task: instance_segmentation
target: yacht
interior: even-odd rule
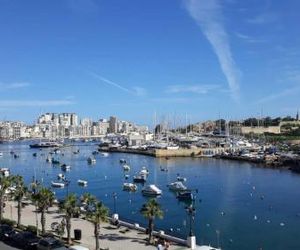
[[[130,170],[130,166],[128,164],[124,164],[126,165],[123,165],[123,170],[125,171],[129,171]]]
[[[102,152],[101,155],[103,157],[108,157],[109,155],[110,154],[106,152]]]
[[[123,190],[130,191],[136,191],[137,189],[137,185],[132,183],[124,183],[123,186]]]
[[[59,188],[64,188],[65,184],[60,182],[54,182],[52,181],[51,183],[52,187]]]
[[[51,160],[52,164],[60,164],[60,161],[56,159],[52,158]]]
[[[93,157],[89,157],[87,160],[89,164],[95,164],[96,163],[96,159]]]
[[[176,181],[178,182],[174,182],[168,185],[169,189],[172,191],[183,191],[187,189],[187,187],[180,181]]]
[[[79,179],[78,181],[78,185],[83,186],[87,186],[88,182],[85,180],[83,180]]]
[[[4,156],[3,155],[3,152],[0,152],[0,157]]]
[[[142,189],[142,194],[145,196],[157,196],[162,194],[162,192],[156,185],[152,184],[150,185],[148,185]]]
[[[50,155],[46,158],[46,162],[51,163],[52,163],[52,157]]]

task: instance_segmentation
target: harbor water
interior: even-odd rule
[[[300,250],[300,175],[294,174],[286,170],[278,170],[262,168],[250,163],[216,159],[212,158],[156,158],[140,155],[116,153],[111,153],[106,157],[100,154],[95,155],[96,164],[89,165],[87,159],[97,148],[96,144],[88,143],[77,144],[62,148],[60,154],[54,154],[53,157],[66,164],[71,166],[71,170],[64,173],[66,177],[70,182],[69,186],[61,189],[55,188],[54,190],[58,198],[62,198],[69,192],[75,193],[79,196],[85,192],[89,192],[95,195],[109,207],[112,213],[115,208],[121,219],[147,226],[147,221],[138,213],[141,207],[148,199],[141,194],[142,185],[138,183],[138,190],[132,193],[121,190],[124,182],[131,182],[133,177],[144,165],[150,172],[146,184],[155,184],[164,192],[158,199],[164,211],[164,218],[155,220],[156,228],[164,231],[169,234],[185,238],[189,235],[190,226],[186,208],[188,204],[177,201],[175,193],[169,191],[167,185],[175,181],[178,174],[187,178],[185,184],[188,188],[197,190],[195,203],[196,211],[193,230],[197,237],[197,244],[210,244],[214,246],[219,246],[223,249],[241,249],[245,250],[260,249],[283,250],[281,249]],[[0,144],[0,152],[4,153],[0,160],[0,167],[8,167],[12,174],[18,174],[23,176],[28,185],[34,177],[46,186],[51,186],[51,181],[57,181],[57,175],[62,172],[60,166],[45,162],[50,149],[30,149],[28,143],[24,142]],[[125,158],[130,167],[130,171],[125,173],[119,160]],[[85,188],[78,185],[78,179],[89,181]],[[19,157],[15,159],[9,151],[14,151]],[[125,180],[124,174],[130,174],[129,180]],[[80,154],[74,154],[78,149]],[[35,158],[32,153],[38,153]]]

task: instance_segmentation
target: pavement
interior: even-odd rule
[[[138,231],[130,229],[123,227],[117,228],[107,223],[102,223],[100,227],[100,248],[108,248],[111,250],[144,250],[157,249],[157,247],[147,244],[147,235]],[[82,239],[76,243],[89,248],[91,250],[95,249],[94,227],[91,223],[81,218],[72,218],[72,227],[71,231],[73,236],[74,229],[81,229],[82,233]],[[21,224],[26,225],[36,225],[36,218],[35,207],[32,205],[27,205],[22,211],[22,215]],[[57,207],[51,207],[46,215],[46,230],[51,231],[50,225],[54,222],[61,222],[63,215],[58,212]],[[17,212],[16,203],[12,201],[8,201],[6,205],[4,213],[4,218],[12,219],[17,221]],[[185,250],[189,248],[182,246],[180,246],[174,243],[170,246],[169,250]],[[40,214],[38,214],[38,226],[41,230],[40,219]],[[13,248],[6,248],[9,249],[15,249]],[[3,250],[7,250],[4,247]],[[63,236],[66,237],[66,234]],[[2,250],[2,246],[0,249]]]
[[[15,248],[5,244],[6,243],[0,242],[0,249],[3,250],[20,250],[16,248]]]

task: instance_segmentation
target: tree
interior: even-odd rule
[[[9,187],[11,187],[12,183],[12,177],[10,176],[1,176],[0,179],[0,222],[3,218],[3,214],[4,200],[5,194]]]
[[[87,218],[93,223],[94,227],[94,232],[96,247],[95,249],[97,250],[101,249],[99,247],[99,240],[100,226],[101,222],[103,222],[107,221],[107,217],[109,212],[108,208],[105,206],[104,206],[102,202],[97,200],[96,198],[91,196],[91,200],[88,200],[87,202],[90,209],[87,210]]]
[[[62,204],[61,209],[65,214],[66,226],[67,234],[68,244],[71,244],[71,220],[75,214],[79,212],[80,210],[78,206],[76,194],[69,194],[66,198]]]
[[[17,226],[19,227],[21,224],[22,203],[22,201],[27,192],[27,188],[24,183],[23,177],[19,175],[13,177],[12,181],[14,184],[16,189],[15,190],[13,194],[13,197],[14,199],[17,203],[17,209],[18,213]]]
[[[48,188],[42,187],[38,190],[36,190],[36,193],[32,195],[33,200],[35,203],[38,209],[41,214],[41,220],[42,230],[42,234],[45,234],[45,229],[46,219],[45,214],[49,207],[51,207],[55,198],[54,193]]]
[[[148,219],[148,226],[149,242],[153,241],[152,240],[152,234],[154,227],[154,221],[156,217],[160,218],[161,220],[163,217],[163,212],[160,205],[156,200],[156,199],[151,198],[146,204],[144,204],[140,211],[143,216]]]

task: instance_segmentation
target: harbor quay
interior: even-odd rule
[[[119,226],[117,227],[109,223],[101,223],[100,228],[100,249],[121,250],[126,249],[131,250],[156,249],[156,246],[148,243],[147,238],[146,229],[136,224],[129,223],[121,220]],[[72,230],[76,229],[80,229],[82,233],[82,237],[81,240],[73,240],[74,245],[81,245],[90,249],[95,249],[94,226],[89,221],[82,218],[72,218]],[[22,210],[22,225],[26,226],[31,225],[40,227],[40,214],[35,212],[36,210],[34,204],[27,204]],[[162,231],[154,231],[153,234],[156,238],[164,239],[170,242],[169,250],[185,250],[192,248],[186,246],[187,242],[186,240],[177,238],[166,234]],[[65,216],[58,211],[58,207],[54,206],[49,208],[46,214],[46,231],[52,233],[51,224],[55,222],[60,223]],[[17,203],[13,201],[7,201],[4,211],[4,218],[12,220],[17,220]],[[206,246],[196,246],[192,249],[206,250]],[[67,237],[66,232],[62,237]],[[214,249],[213,247],[208,249]]]

